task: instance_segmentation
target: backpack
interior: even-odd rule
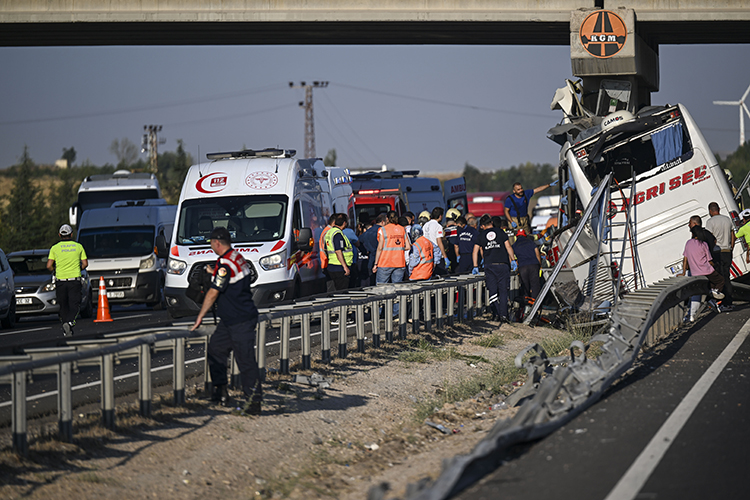
[[[200,306],[203,302],[206,292],[210,289],[212,276],[205,269],[205,267],[201,267],[199,271],[191,274],[188,280],[188,287],[185,294],[186,296]]]

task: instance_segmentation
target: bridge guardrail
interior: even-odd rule
[[[448,277],[444,279],[379,286],[338,294],[309,303],[302,301],[293,304],[260,310],[256,348],[259,364],[264,374],[266,369],[266,330],[273,320],[281,320],[280,372],[289,374],[290,336],[292,319],[299,317],[302,335],[302,367],[309,368],[311,364],[311,322],[313,315],[321,314],[321,361],[330,363],[331,311],[338,310],[338,355],[346,358],[349,326],[346,321],[350,309],[354,308],[357,351],[365,352],[365,308],[369,309],[372,327],[372,344],[377,348],[380,344],[380,309],[384,311],[384,328],[386,340],[391,342],[394,331],[393,303],[398,302],[398,330],[400,338],[406,338],[408,324],[407,313],[410,307],[413,332],[417,333],[423,324],[425,331],[432,331],[433,319],[437,327],[473,318],[486,302],[483,274]],[[210,335],[200,331],[191,332],[181,327],[167,327],[112,335],[99,339],[70,339],[65,346],[32,350],[22,355],[0,357],[0,383],[12,384],[12,441],[14,451],[24,455],[28,453],[26,393],[27,382],[33,373],[55,373],[58,381],[58,421],[60,438],[64,441],[72,441],[72,372],[77,366],[96,365],[100,366],[102,419],[105,426],[113,428],[115,420],[114,364],[117,357],[137,357],[139,370],[139,402],[141,415],[150,416],[152,399],[151,350],[171,350],[173,358],[173,391],[175,405],[185,404],[185,345],[189,341],[207,342]],[[205,381],[209,383],[209,371],[204,368]],[[430,309],[434,300],[435,312]]]
[[[483,462],[492,455],[516,444],[541,438],[556,430],[595,403],[616,380],[631,367],[643,345],[654,345],[682,322],[684,311],[680,303],[694,295],[706,295],[709,283],[705,276],[691,277],[673,277],[654,284],[644,289],[625,296],[614,310],[610,319],[586,345],[579,341],[571,343],[569,355],[550,358],[538,344],[530,345],[515,358],[516,367],[526,368],[528,375],[525,385],[506,399],[509,406],[522,401],[521,406],[513,418],[496,422],[488,434],[469,454],[453,457],[436,480],[411,496],[410,500],[440,500],[453,496],[488,472]],[[587,359],[585,352],[593,342],[602,342],[601,355],[595,359]],[[575,349],[582,352],[576,356]]]

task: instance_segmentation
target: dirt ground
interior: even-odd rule
[[[76,415],[74,442],[64,444],[55,439],[56,422],[30,436],[30,454],[24,460],[11,453],[7,445],[0,455],[0,496],[4,498],[55,499],[110,498],[119,500],[151,497],[163,499],[210,498],[311,498],[362,499],[371,487],[387,481],[389,487],[388,497],[405,497],[407,485],[439,474],[443,460],[470,451],[497,420],[511,416],[515,409],[492,409],[523,380],[523,375],[515,370],[500,389],[471,383],[507,367],[518,352],[531,343],[563,334],[558,330],[479,321],[389,344],[378,350],[369,346],[366,354],[350,354],[348,358],[286,376],[269,374],[261,417],[244,416],[237,409],[212,406],[194,386],[185,407],[171,407],[170,396],[155,400],[153,418],[140,418],[134,405],[118,409],[116,430],[102,429],[97,412]],[[331,386],[323,389],[295,380],[296,375],[315,373],[331,379]],[[424,422],[443,426],[444,433]]]

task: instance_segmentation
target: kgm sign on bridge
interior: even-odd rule
[[[627,28],[623,19],[617,14],[611,11],[605,10],[599,10],[588,15],[582,23],[579,32],[579,36],[581,43],[586,51],[591,55],[597,58],[608,58],[615,55],[624,47],[627,37]]]

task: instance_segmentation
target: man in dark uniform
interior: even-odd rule
[[[478,274],[479,256],[481,250],[484,261],[485,279],[490,296],[489,305],[494,314],[498,316],[500,322],[508,322],[508,292],[510,281],[510,271],[517,268],[514,252],[504,231],[498,227],[494,227],[492,218],[485,213],[480,220],[480,232],[473,250],[473,274]]]
[[[455,252],[458,257],[458,263],[457,274],[468,274],[473,268],[472,256],[478,233],[476,229],[467,224],[467,220],[462,216],[457,217],[457,224],[459,228],[457,236],[457,243],[455,246]]]
[[[217,311],[220,321],[209,341],[207,354],[210,373],[214,388],[212,400],[224,406],[230,406],[230,401],[227,390],[227,360],[229,353],[233,351],[239,368],[243,391],[248,400],[245,410],[248,414],[259,415],[261,411],[262,391],[260,373],[255,355],[255,346],[258,311],[253,301],[250,286],[257,278],[257,274],[251,262],[244,259],[242,255],[231,247],[231,237],[227,228],[217,227],[210,234],[211,249],[219,256],[215,266],[206,265],[206,271],[212,274],[211,288],[206,292],[201,309],[191,330],[197,329],[201,324],[202,320],[217,300]]]

